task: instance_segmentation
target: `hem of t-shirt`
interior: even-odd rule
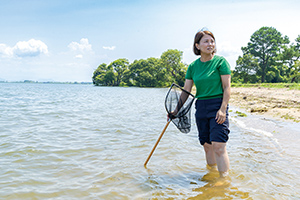
[[[195,97],[199,100],[206,100],[210,99],[223,98],[223,94],[221,95],[219,95],[207,97]]]
[[[222,75],[231,75],[231,71],[230,73],[219,74]]]

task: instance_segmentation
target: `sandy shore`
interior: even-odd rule
[[[279,119],[292,121],[296,122],[300,122],[300,90],[279,89],[258,87],[249,88],[235,87],[231,87],[231,94],[230,103],[235,106],[239,107],[246,110],[247,112],[268,115],[271,117]]]

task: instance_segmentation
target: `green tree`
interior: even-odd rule
[[[115,85],[116,79],[115,74],[113,70],[112,66],[108,66],[104,63],[100,65],[99,65],[97,69],[95,70],[92,78],[93,80],[93,84],[97,86],[111,86]]]
[[[123,58],[121,59],[116,60],[111,63],[110,64],[108,67],[113,69],[113,70],[115,74],[116,80],[113,85],[118,86],[120,85],[123,80],[125,74],[128,69],[129,61],[127,59]]]
[[[262,27],[251,36],[250,41],[247,46],[248,47],[242,47],[243,54],[252,54],[256,60],[257,58],[259,63],[258,68],[256,73],[261,77],[261,82],[265,82],[267,73],[271,70],[272,65],[276,65],[275,60],[276,58],[283,49],[284,46],[289,43],[289,40],[287,36],[283,37],[282,34],[272,27]],[[269,74],[272,73],[271,71]]]
[[[292,43],[291,45],[287,46],[283,46],[283,50],[278,56],[276,62],[276,66],[279,71],[278,75],[277,75],[281,82],[290,82],[294,79],[295,80],[292,74],[296,74],[298,73],[293,71],[297,69],[297,67],[295,67],[296,62],[299,61],[300,55],[300,34],[297,39],[296,37],[296,44]]]
[[[294,67],[293,65],[293,69],[291,73],[291,82],[300,83],[300,61],[298,61],[300,60],[296,61]]]
[[[296,43],[294,47],[295,53],[295,59],[294,57],[295,61],[296,61],[300,59],[300,35],[297,35],[299,36],[295,39]]]
[[[296,41],[296,44],[293,46],[294,50],[294,58],[293,56],[294,65],[292,66],[291,73],[291,82],[295,82],[300,83],[300,35],[298,35],[298,36],[295,41]]]
[[[242,56],[239,56],[237,61],[236,62],[236,66],[234,71],[234,75],[236,78],[241,80],[241,82],[246,83],[255,83],[257,80],[256,72],[257,72],[259,65],[258,60],[251,54],[245,54],[241,57]]]
[[[106,68],[106,64],[104,63],[100,65],[99,65],[97,69],[94,71],[92,79],[93,80],[93,84],[97,86],[99,86],[101,81],[100,80],[101,78],[100,77],[105,74]],[[98,78],[96,77],[99,76]]]
[[[182,60],[182,58],[183,52],[175,49],[174,50],[170,49],[162,53],[161,58],[161,62],[164,69],[165,67],[167,74],[167,82],[173,82],[177,83],[182,86],[183,86],[185,78],[186,68],[187,66],[181,62]]]
[[[97,69],[95,70],[92,78],[93,80],[93,84],[95,84],[97,86],[101,85],[105,86],[112,85],[114,81],[114,74],[111,74],[111,70],[112,71],[104,62],[103,64],[99,65]]]
[[[139,60],[135,60],[129,67],[130,73],[130,80],[133,86],[134,85],[140,87],[160,87],[165,86],[164,82],[165,72],[161,67],[160,63],[160,59],[154,58],[149,58],[145,60],[143,59]]]

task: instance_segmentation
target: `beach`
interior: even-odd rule
[[[262,114],[280,120],[298,122],[300,122],[300,90],[291,90],[287,88],[275,88],[253,87],[246,88],[242,87],[232,87],[231,92],[230,103],[233,105],[245,110],[247,112],[258,114]]]

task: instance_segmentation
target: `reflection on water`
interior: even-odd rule
[[[227,147],[230,159],[231,169],[228,179],[220,179],[217,170],[206,168],[204,152],[198,141],[195,121],[190,133],[186,135],[179,132],[173,124],[169,126],[145,169],[143,165],[158,137],[166,123],[166,114],[163,103],[167,89],[100,87],[94,87],[90,85],[21,84],[3,83],[0,86],[0,199],[192,199],[300,199],[300,191],[296,188],[300,183],[298,176],[300,172],[299,144],[300,140],[299,124],[280,122],[258,116],[239,117],[234,114],[237,108],[231,107],[230,119],[231,125],[230,139]]]
[[[238,191],[238,188],[232,186],[230,177],[222,178],[219,177],[219,174],[217,170],[213,170],[205,174],[200,180],[207,183],[203,186],[199,188],[194,188],[196,189],[192,190],[196,192],[196,196],[188,198],[188,199],[192,200],[193,199],[210,199],[214,198],[227,199],[234,199],[232,198],[241,199],[245,199],[249,197],[249,193],[247,192]]]
[[[215,198],[222,199],[248,199],[250,193],[246,192],[240,191],[236,187],[232,186],[230,177],[222,178],[219,177],[219,172],[215,169],[211,169],[204,173],[200,173],[194,172],[185,174],[181,176],[160,175],[159,177],[155,176],[153,172],[149,172],[149,176],[147,181],[150,185],[155,186],[152,190],[157,190],[151,194],[153,199],[162,199],[166,198],[175,199],[187,199],[191,200],[206,199],[211,199]],[[163,185],[168,185],[168,187],[164,188]],[[174,187],[178,187],[178,189],[174,189]],[[187,179],[184,181],[182,180]]]

